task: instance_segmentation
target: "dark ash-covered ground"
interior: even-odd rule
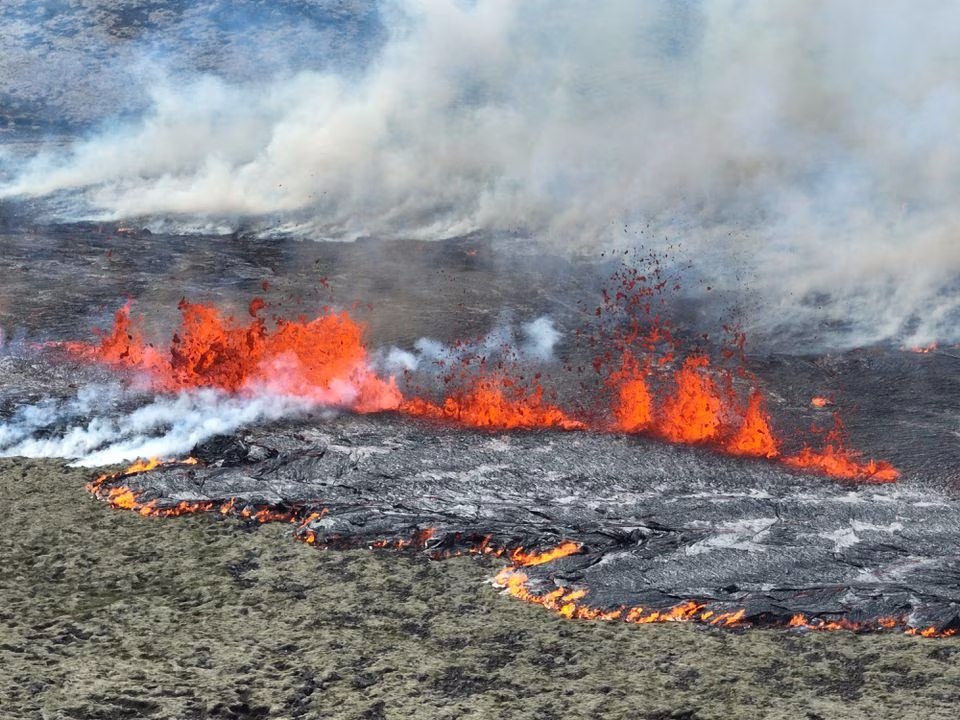
[[[10,719],[259,718],[711,718],[953,718],[960,698],[956,643],[893,635],[767,631],[733,632],[684,625],[636,626],[599,622],[570,622],[497,593],[486,582],[499,563],[479,558],[459,558],[438,562],[388,551],[319,551],[289,539],[290,528],[271,524],[254,527],[204,516],[156,520],[110,509],[81,488],[91,472],[67,469],[53,461],[0,461],[0,499],[6,512],[0,535],[5,571],[0,577],[0,715]]]
[[[960,533],[957,356],[949,352],[919,354],[885,346],[816,356],[770,352],[761,348],[748,362],[770,397],[770,411],[786,452],[799,450],[801,432],[811,424],[830,426],[833,408],[841,407],[853,446],[902,470],[899,482],[883,487],[831,480],[764,461],[730,458],[708,450],[669,446],[643,438],[591,433],[478,433],[391,417],[318,416],[216,438],[191,450],[207,466],[165,468],[119,481],[158,503],[239,500],[270,505],[311,504],[330,512],[309,528],[324,538],[404,539],[428,527],[437,532],[428,550],[451,550],[489,534],[501,546],[544,547],[569,538],[585,544],[583,554],[529,572],[540,592],[559,586],[588,589],[591,606],[664,609],[688,598],[708,603],[717,612],[745,610],[756,623],[784,623],[793,615],[860,622],[892,617],[912,628],[954,632],[960,625]],[[11,230],[3,263],[10,278],[2,294],[0,321],[24,340],[3,362],[0,408],[9,417],[23,401],[50,396],[71,397],[106,371],[34,348],[44,340],[90,337],[92,323],[109,319],[122,297],[134,298],[150,333],[169,338],[180,297],[213,302],[242,314],[253,295],[265,294],[278,314],[316,313],[327,303],[356,308],[368,322],[369,347],[410,346],[424,334],[447,342],[484,333],[508,310],[520,319],[549,312],[565,335],[543,383],[572,405],[596,390],[587,344],[574,332],[592,317],[598,289],[625,256],[565,256],[512,239],[469,238],[435,243],[371,240],[346,245],[234,238],[165,236],[101,226],[79,225]],[[715,321],[717,305],[680,294],[663,307],[677,315],[677,331],[692,336]],[[820,410],[809,405],[812,396],[828,396],[838,404]],[[39,432],[57,434],[59,416]],[[561,370],[576,364],[588,369],[577,374]]]

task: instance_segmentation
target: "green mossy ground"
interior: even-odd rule
[[[157,520],[111,509],[82,490],[91,473],[48,461],[4,460],[0,462],[0,561],[0,715],[3,719],[252,718],[482,719],[503,718],[790,718],[955,718],[960,701],[960,641],[911,638],[898,635],[804,634],[782,631],[722,631],[683,625],[640,626],[566,621],[496,592],[486,581],[499,565],[479,557],[438,561],[386,551],[320,551],[293,540],[284,525],[252,526],[205,516]]]

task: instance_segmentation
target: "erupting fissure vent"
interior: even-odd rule
[[[544,390],[537,384],[531,391],[511,378],[493,376],[477,378],[465,392],[446,398],[441,406],[421,397],[415,397],[400,404],[399,409],[403,413],[427,418],[457,422],[471,427],[505,429],[556,428],[566,430],[580,430],[588,428],[585,423],[573,419],[556,406],[546,403],[543,398]]]
[[[113,327],[94,344],[66,343],[68,350],[81,357],[140,371],[156,391],[173,392],[209,386],[230,393],[270,393],[360,412],[393,411],[412,416],[487,429],[551,429],[650,434],[672,443],[701,444],[727,454],[778,461],[792,467],[849,480],[891,483],[900,473],[888,462],[861,459],[859,453],[847,447],[839,417],[818,450],[807,443],[798,454],[784,454],[768,413],[766,398],[743,362],[744,336],[730,329],[734,341],[717,367],[701,348],[681,359],[679,340],[657,313],[654,299],[667,283],[656,274],[649,279],[635,271],[615,273],[616,292],[603,291],[604,304],[595,311],[598,329],[588,340],[600,350],[592,365],[602,377],[604,391],[588,401],[588,408],[575,416],[548,399],[539,373],[528,372],[521,357],[489,367],[486,357],[466,357],[445,378],[446,396],[437,402],[421,394],[403,392],[392,377],[382,378],[373,368],[363,341],[363,327],[346,312],[328,311],[312,320],[275,318],[269,323],[259,315],[267,305],[260,297],[249,303],[250,322],[239,322],[206,305],[180,301],[181,325],[164,351],[146,341],[128,303],[115,313]]]
[[[184,301],[180,302],[181,324],[165,353],[146,342],[138,324],[131,317],[129,302],[116,312],[112,329],[103,335],[98,344],[70,343],[67,348],[84,357],[143,371],[158,391],[174,391],[210,386],[229,392],[262,390],[309,399],[322,404],[347,407],[358,412],[371,412],[397,408],[402,396],[393,381],[380,378],[371,369],[363,339],[363,327],[345,312],[323,314],[310,321],[275,318],[272,329],[258,314],[265,305],[259,298],[250,304],[251,322],[244,324],[225,317],[215,307]]]

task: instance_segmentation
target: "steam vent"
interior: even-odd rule
[[[0,469],[13,580],[0,586],[0,718],[490,718],[903,718],[918,706],[937,719],[955,710],[960,606],[960,255],[957,237],[960,10],[894,0],[872,9],[843,2],[490,0],[13,2],[0,14],[0,296]],[[820,677],[809,686],[840,699],[771,699],[800,692],[798,675],[839,659],[847,681]],[[748,683],[734,656],[767,668]],[[636,658],[636,673],[613,669],[619,656]]]

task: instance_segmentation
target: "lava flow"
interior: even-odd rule
[[[793,467],[816,470],[832,477],[844,479],[866,479],[872,482],[892,482],[898,480],[900,472],[889,463],[871,459],[865,462],[860,462],[859,453],[846,448],[844,444],[845,431],[839,416],[834,415],[834,428],[825,434],[824,444],[822,450],[814,450],[808,446],[804,447],[799,454],[782,459],[784,463]]]
[[[831,436],[819,452],[806,445],[799,455],[783,457],[782,442],[774,432],[765,397],[752,374],[745,369],[745,335],[734,328],[725,326],[731,340],[721,353],[724,360],[738,361],[732,372],[729,367],[714,367],[709,356],[699,348],[671,370],[682,347],[679,338],[657,312],[664,307],[661,295],[671,282],[662,275],[655,258],[650,277],[629,266],[611,275],[612,290],[602,291],[603,303],[591,313],[602,320],[610,319],[590,340],[602,350],[593,362],[595,370],[605,376],[604,385],[613,392],[612,419],[606,429],[626,433],[646,433],[673,443],[702,444],[731,455],[778,460],[787,465],[835,477],[875,483],[895,481],[900,473],[888,463],[871,460],[861,463],[859,453],[848,449],[839,440],[841,433]],[[746,402],[740,399],[734,380],[734,374],[752,383]]]
[[[369,541],[361,537],[318,536],[319,527],[313,524],[328,513],[315,502],[288,508],[252,505],[236,498],[220,501],[181,501],[173,505],[163,505],[154,500],[144,501],[138,493],[124,484],[124,478],[163,466],[190,466],[198,464],[195,459],[162,462],[157,460],[139,461],[125,471],[111,475],[102,475],[86,486],[90,491],[116,508],[132,510],[144,516],[171,517],[194,513],[213,513],[259,522],[281,522],[295,524],[295,538],[316,547],[336,549],[361,547],[424,552],[436,560],[467,554],[501,557],[509,561],[509,565],[498,572],[493,582],[514,598],[542,606],[567,619],[618,621],[633,624],[684,622],[727,628],[771,627],[817,631],[845,630],[855,632],[894,630],[924,637],[948,637],[958,633],[955,627],[913,627],[906,616],[884,616],[858,621],[843,617],[808,617],[799,613],[788,616],[773,615],[767,612],[749,614],[746,608],[721,609],[707,601],[689,599],[663,609],[636,606],[596,607],[585,601],[589,593],[585,588],[559,587],[541,594],[531,589],[530,569],[580,554],[585,548],[578,542],[565,540],[554,546],[536,550],[492,543],[490,537],[462,537],[457,533],[447,534],[435,527],[415,528],[408,537]]]
[[[233,392],[257,389],[306,398],[322,404],[348,407],[356,412],[371,412],[396,408],[402,399],[394,381],[381,379],[371,370],[363,340],[363,327],[345,312],[324,314],[308,322],[275,318],[272,329],[258,314],[265,304],[259,298],[250,303],[251,322],[244,324],[223,316],[215,307],[180,301],[181,323],[166,353],[144,341],[141,330],[131,317],[129,303],[116,312],[112,330],[102,336],[98,344],[69,343],[67,349],[86,358],[143,371],[156,390],[171,391],[208,387]]]
[[[145,517],[178,517],[184,515],[217,512],[223,515],[253,520],[260,523],[275,522],[307,523],[321,516],[325,511],[318,512],[310,508],[300,507],[281,509],[267,505],[255,506],[233,497],[224,501],[199,500],[195,501],[180,501],[172,505],[161,504],[156,500],[143,500],[141,494],[122,484],[104,486],[114,481],[163,466],[190,466],[199,464],[195,457],[181,460],[163,460],[152,458],[147,460],[139,460],[123,471],[112,474],[102,474],[84,486],[87,490],[113,507],[119,509],[131,510]]]
[[[514,598],[542,606],[568,619],[619,621],[632,624],[686,622],[725,628],[741,628],[760,627],[798,629],[816,631],[836,631],[867,632],[900,629],[904,634],[930,638],[955,636],[959,631],[951,627],[941,629],[934,627],[919,628],[908,625],[905,617],[882,617],[858,622],[841,617],[835,619],[809,618],[799,613],[786,618],[763,617],[751,619],[744,608],[730,611],[713,611],[707,602],[687,600],[665,609],[652,609],[640,607],[620,607],[609,609],[593,607],[583,602],[588,590],[560,587],[543,594],[538,594],[529,589],[529,577],[516,565],[503,568],[492,582]]]
[[[546,403],[543,398],[543,388],[538,384],[531,390],[508,378],[502,377],[482,377],[474,380],[466,392],[447,397],[441,406],[420,397],[415,397],[402,403],[399,408],[402,413],[434,419],[452,421],[472,427],[506,429],[556,428],[566,430],[586,430],[586,424],[571,418],[556,406]]]
[[[215,307],[180,301],[181,323],[165,352],[145,341],[138,323],[131,316],[129,303],[116,312],[113,328],[95,344],[67,343],[67,349],[80,357],[141,371],[155,389],[166,393],[210,386],[230,393],[265,392],[302,398],[318,404],[345,407],[357,412],[396,411],[408,415],[486,429],[558,429],[646,433],[673,443],[704,444],[726,454],[777,460],[789,466],[844,479],[872,482],[894,482],[900,473],[887,462],[862,459],[843,444],[841,431],[829,434],[821,451],[806,445],[798,454],[784,456],[768,413],[765,397],[742,366],[736,369],[754,385],[745,402],[740,398],[730,368],[714,367],[706,353],[692,353],[672,370],[680,343],[656,317],[649,317],[649,328],[634,316],[625,332],[608,339],[608,345],[620,354],[615,366],[611,349],[593,362],[598,371],[609,366],[604,382],[613,399],[606,407],[599,396],[593,399],[594,408],[582,419],[547,401],[539,375],[526,376],[518,361],[487,369],[485,357],[464,359],[454,384],[439,403],[417,394],[405,398],[392,377],[384,380],[372,368],[363,339],[363,327],[344,312],[328,312],[309,321],[274,318],[270,325],[259,315],[266,304],[258,297],[249,306],[250,321],[245,323],[223,316]],[[623,279],[624,288],[608,298],[608,311],[623,305],[633,313],[650,314],[651,291],[642,275]],[[734,333],[736,350],[723,353],[726,359],[742,354],[743,335]]]
[[[658,430],[669,441],[681,443],[694,443],[712,441],[719,437],[723,422],[723,403],[715,381],[707,374],[700,370],[709,366],[709,361],[705,356],[688,357],[674,375],[676,390],[674,394],[668,398],[662,409],[662,416],[658,424]]]
[[[827,434],[822,450],[815,450],[807,444],[798,455],[781,456],[781,443],[774,433],[763,393],[756,388],[752,389],[745,406],[738,399],[728,372],[722,371],[719,382],[711,373],[710,360],[704,356],[689,356],[672,375],[673,388],[658,407],[646,376],[647,372],[628,349],[618,369],[610,374],[607,384],[616,388],[613,430],[629,433],[646,432],[675,443],[706,444],[733,455],[779,460],[788,466],[809,470],[838,478],[878,483],[895,481],[900,474],[890,463],[872,460],[862,461],[858,452],[845,447],[839,416],[836,429]]]

